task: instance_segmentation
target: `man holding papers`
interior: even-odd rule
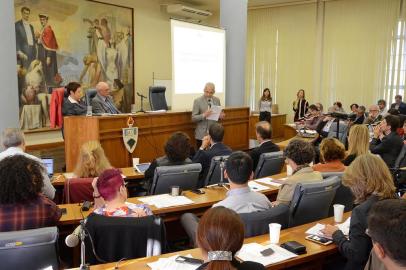
[[[209,81],[205,86],[204,90],[204,94],[200,97],[195,99],[193,104],[192,115],[192,121],[196,123],[195,136],[197,145],[197,149],[201,147],[203,136],[207,135],[209,129],[212,124],[220,119],[224,119],[224,114],[221,109],[221,104],[219,98],[214,96],[215,90],[215,85]]]

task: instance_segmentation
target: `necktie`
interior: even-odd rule
[[[110,111],[110,113],[114,114],[118,113],[115,107],[107,97],[106,99],[106,104]]]

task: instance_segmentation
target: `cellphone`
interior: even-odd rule
[[[186,263],[191,264],[200,265],[204,263],[204,261],[200,259],[192,258],[184,256],[179,256],[174,260],[177,262],[182,263]]]
[[[266,256],[270,256],[270,255],[274,254],[274,250],[272,248],[268,248],[264,250],[263,250],[260,252],[261,254],[262,255],[266,257]]]
[[[191,190],[191,192],[192,192],[199,195],[205,194],[205,192],[204,191],[199,189],[194,189],[196,190]]]
[[[328,245],[334,242],[330,239],[323,237],[315,235],[309,235],[305,237],[305,239],[324,245]]]
[[[67,214],[67,209],[65,208],[60,208],[62,215]]]

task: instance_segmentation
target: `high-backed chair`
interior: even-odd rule
[[[277,223],[281,224],[283,229],[288,227],[289,215],[289,206],[282,204],[277,206],[264,211],[240,214],[240,216],[243,221],[245,229],[245,237],[251,237],[265,234],[269,233],[269,223]]]
[[[395,162],[394,168],[391,168],[392,173],[394,178],[395,185],[397,189],[397,190],[400,194],[401,195],[406,192],[406,171],[402,170],[399,169],[405,167],[406,167],[406,145],[404,145],[397,158]]]
[[[255,170],[254,179],[268,176],[281,173],[282,169],[283,168],[285,159],[282,151],[277,151],[279,152],[275,152],[265,153],[261,154],[259,159],[258,164]]]
[[[338,139],[337,136],[337,124],[335,121],[331,126],[328,135],[328,137],[332,137],[336,138],[342,142],[344,145],[346,142],[347,138],[348,124],[344,123],[345,122],[341,120],[339,123],[338,135]]]
[[[229,155],[224,155],[226,156],[216,156],[212,158],[209,170],[204,183],[204,186],[216,184],[220,182],[221,178],[221,162],[225,162],[227,160],[228,156]],[[227,181],[229,180],[224,178],[224,182],[229,182]]]
[[[172,166],[161,166],[156,168],[151,188],[149,192],[152,195],[169,193],[172,186],[179,186],[181,190],[192,190],[198,188],[199,175],[202,169],[201,164],[199,163],[195,163],[191,164]]]
[[[91,106],[91,102],[93,98],[97,95],[97,90],[95,89],[88,89],[87,91],[86,89],[85,97],[85,101],[87,106]]]
[[[327,216],[333,216],[334,214],[334,209],[333,205],[336,204],[341,204],[345,206],[344,211],[345,212],[351,211],[353,209],[354,203],[354,197],[350,189],[342,184],[342,177],[344,173],[342,172],[322,172],[322,175],[324,179],[326,179],[333,176],[337,176],[338,177],[340,181],[340,185],[336,191],[335,195],[329,209],[329,215]]]
[[[168,110],[168,108],[165,95],[166,89],[166,87],[162,86],[150,86],[149,89],[149,98],[151,109],[152,110]]]
[[[47,227],[43,228],[8,232],[0,232],[0,269],[44,269],[52,265],[52,269],[59,269],[59,265],[57,249],[58,231],[57,227]]]
[[[87,219],[85,227],[89,235],[86,239],[86,255],[87,263],[93,264],[97,264],[105,262],[114,262],[123,258],[130,259],[158,255],[165,252],[166,244],[166,239],[164,223],[160,217],[155,216],[137,217],[109,217],[92,213]],[[93,252],[92,248],[91,240],[93,241],[94,249],[98,257],[104,261],[99,261]]]
[[[85,201],[93,201],[93,189],[92,184],[93,178],[69,178],[65,180],[64,189],[64,202],[67,203],[79,203]]]
[[[293,197],[290,206],[290,210],[289,227],[296,226],[311,222],[328,217],[329,210],[337,189],[341,184],[339,177],[333,176],[321,181],[303,184],[298,184],[295,189]]]

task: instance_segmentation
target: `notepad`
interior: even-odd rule
[[[259,184],[254,181],[249,181],[248,183],[248,187],[249,186],[251,190],[259,192],[259,191],[268,190],[269,190],[269,187]]]
[[[165,258],[160,258],[156,261],[151,263],[147,263],[148,266],[153,270],[194,270],[196,269],[200,266],[186,263],[175,262],[176,258],[180,255],[176,255],[171,257]],[[185,256],[188,257],[192,258],[193,257],[189,254]]]
[[[279,187],[283,184],[276,182],[275,183],[275,179],[268,177],[264,177],[266,178],[255,179],[256,182],[263,183],[269,185],[276,186],[274,187]]]
[[[194,203],[193,201],[188,198],[184,196],[172,196],[168,194],[164,194],[160,195],[151,196],[147,197],[138,199],[148,205],[153,205],[158,208],[174,207],[175,206],[190,204]]]
[[[318,223],[312,227],[305,232],[306,234],[311,235],[315,235],[320,236],[331,239],[331,238],[325,236],[321,231],[322,230],[326,227],[324,226],[326,225]],[[345,222],[336,225],[343,233],[346,237],[347,236],[349,235],[350,221],[350,216]]]
[[[236,257],[243,261],[251,261],[255,262],[260,263],[266,267],[270,265],[296,257],[297,255],[275,244],[270,244],[265,246],[257,243],[251,243],[249,244],[244,244],[240,251],[236,255]],[[260,252],[268,248],[272,248],[274,252],[271,256],[263,256]]]

